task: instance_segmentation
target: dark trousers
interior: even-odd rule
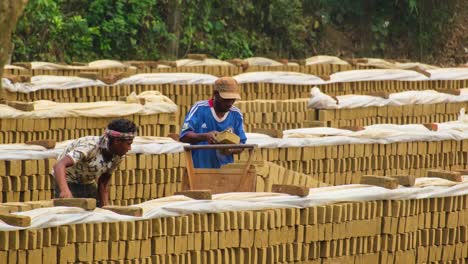
[[[80,184],[67,182],[69,188],[74,198],[93,198],[97,200],[97,206],[100,207],[101,205],[99,197],[97,195],[98,190],[97,185],[96,183],[90,184]],[[59,198],[60,194],[60,189],[56,184],[55,189],[55,198]]]

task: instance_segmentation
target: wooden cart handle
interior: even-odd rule
[[[254,149],[258,146],[255,144],[210,144],[208,145],[190,145],[184,146],[184,150],[190,150],[209,149]]]

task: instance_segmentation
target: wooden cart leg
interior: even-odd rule
[[[185,173],[184,174],[185,180],[183,177],[183,187],[182,185],[183,190],[191,190],[193,186],[192,183],[192,177],[194,174],[194,168],[192,156],[192,151],[190,150],[185,150],[186,167],[187,169]],[[187,189],[184,188],[187,187]]]
[[[250,167],[252,163],[254,152],[255,149],[249,149],[249,157],[247,161],[246,166],[241,176],[241,181],[240,179],[239,184],[236,189],[239,189],[242,182],[248,177],[249,177],[249,173]],[[254,182],[254,186],[252,186],[252,192],[255,192],[256,185],[255,187],[255,180]]]

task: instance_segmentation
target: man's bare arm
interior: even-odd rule
[[[206,141],[210,144],[214,144],[218,141],[216,141],[216,136],[217,132],[216,131],[212,131],[207,133],[196,133],[191,131],[191,132],[186,133],[183,137],[180,138],[180,141],[186,143],[195,144],[201,142]]]
[[[53,168],[55,177],[56,184],[57,184],[60,190],[60,194],[59,197],[62,198],[72,198],[73,196],[68,186],[66,179],[66,168],[72,166],[74,163],[73,159],[68,156],[65,156],[56,163]]]
[[[101,206],[105,206],[108,205],[109,201],[109,185],[111,174],[109,173],[104,173],[99,177],[98,184],[98,192],[99,198],[101,202]]]

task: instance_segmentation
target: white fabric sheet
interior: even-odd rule
[[[142,206],[144,212],[142,217],[136,217],[121,215],[98,208],[93,211],[85,211],[81,208],[61,207],[42,208],[14,214],[30,216],[32,221],[30,228],[43,228],[63,225],[106,222],[127,221],[185,215],[195,213],[201,214],[234,211],[256,210],[278,208],[301,208],[326,205],[343,202],[383,200],[401,200],[464,195],[468,194],[468,176],[463,176],[463,182],[449,186],[441,179],[416,178],[416,187],[408,187],[400,186],[396,189],[386,189],[381,187],[357,184],[316,188],[311,188],[308,196],[302,197],[273,193],[229,193],[213,195],[213,200],[194,200],[181,196],[175,196],[156,199],[131,206]],[[24,228],[11,226],[0,221],[0,231],[26,229]],[[426,185],[427,181],[431,181],[432,185]]]

